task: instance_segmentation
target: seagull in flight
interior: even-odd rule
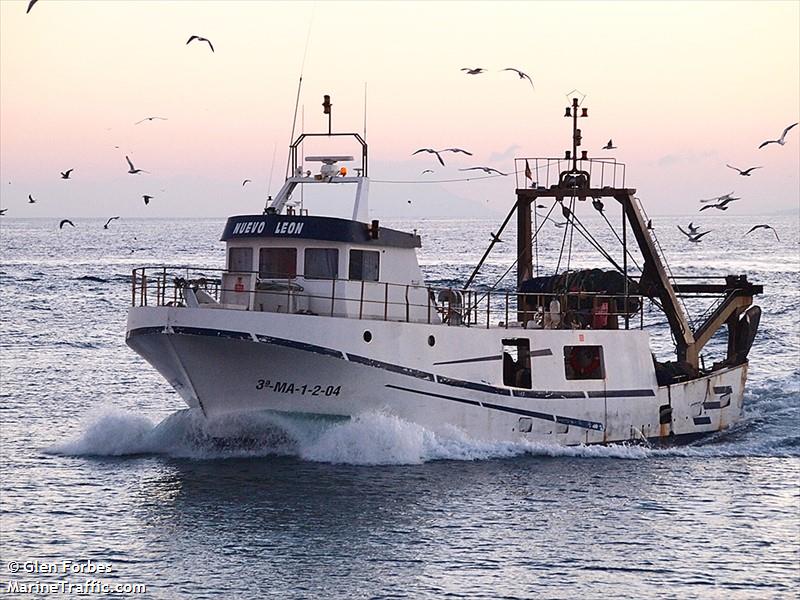
[[[253,181],[250,179],[244,179],[242,183],[242,187],[243,187],[248,183]]]
[[[431,169],[426,169],[421,172],[421,175],[423,175],[427,173],[433,173],[435,172]]]
[[[550,221],[557,227],[562,228],[564,227],[569,223],[565,222],[558,222],[551,218],[551,217],[537,213],[538,216],[542,218]]]
[[[684,235],[686,235],[689,241],[697,241],[692,238],[697,238],[697,240],[704,235],[710,232],[710,230],[705,232],[699,232],[699,227],[694,228],[690,226],[688,232],[679,226],[676,226]]]
[[[126,154],[125,158],[129,165],[129,168],[128,173],[131,174],[148,173],[150,172],[139,169],[136,169],[128,156]]]
[[[748,235],[755,230],[763,228],[764,229],[768,229],[772,230],[778,242],[780,242],[780,240],[777,233],[773,227],[767,224],[760,224],[752,227],[745,235]]]
[[[470,152],[459,148],[447,148],[442,150],[439,152],[444,152],[463,153],[470,156],[474,155]]]
[[[502,71],[511,71],[516,72],[520,79],[527,79],[531,85],[532,89],[536,90],[535,89],[534,85],[531,78],[525,73],[518,69],[514,68],[504,68],[506,69],[502,69]]]
[[[730,198],[726,198],[715,204],[707,204],[699,209],[701,211],[712,208],[714,208],[725,211],[730,207],[727,206],[730,202],[741,199],[739,198],[734,198],[728,197]]]
[[[149,116],[151,117],[146,117],[141,120],[133,124],[137,125],[145,121],[162,120],[167,120],[169,119],[163,117],[157,116]]]
[[[503,176],[509,175],[493,168],[482,166],[475,166],[477,167],[462,168],[458,170],[461,171],[481,170],[490,175],[493,173]]]
[[[104,229],[108,229],[109,228],[109,224],[114,220],[119,219],[119,216],[114,216],[110,218],[107,221],[104,225]]]
[[[712,231],[710,229],[709,231],[701,232],[691,235],[688,237],[688,241],[694,243],[698,243],[701,241],[702,237],[706,235]]]
[[[30,0],[26,12],[27,15],[29,13],[34,5],[39,0]]]
[[[486,69],[480,68],[461,68],[460,70],[470,75],[477,75],[486,72]]]
[[[435,154],[438,160],[442,166],[446,166],[439,152],[441,152],[433,149],[427,148],[422,148],[412,153],[412,156],[417,154],[421,152],[425,152]]]
[[[734,192],[725,194],[724,195],[707,199],[701,199],[699,203],[709,203],[721,201],[731,199]],[[734,199],[739,199],[738,197]]]
[[[64,172],[60,172],[62,180],[63,179],[70,179],[70,176],[71,172],[75,169],[68,169],[68,170]]]
[[[29,199],[29,204],[36,203],[36,201],[32,196],[30,193],[28,197]]]
[[[70,220],[68,219],[64,219],[60,221],[59,225],[59,229],[63,229],[64,225],[68,224],[73,227],[75,227],[74,223]]]
[[[194,35],[192,35],[188,40],[186,43],[187,45],[193,41],[193,40],[197,40],[202,42],[206,42],[209,46],[212,52],[214,52],[214,48],[211,42],[211,41],[206,38],[200,36]]]
[[[799,124],[795,123],[785,128],[782,133],[780,138],[776,140],[768,140],[763,142],[758,148],[760,149],[772,143],[776,143],[782,146],[786,144],[785,139],[788,132],[793,128]]]
[[[435,154],[438,160],[442,166],[446,166],[440,154],[442,152],[463,153],[472,157],[472,153],[462,149],[458,148],[448,148],[440,150],[436,150],[431,148],[421,148],[412,153],[412,156],[417,154],[421,152],[425,152]]]
[[[8,209],[9,208],[4,208],[0,209],[0,216],[4,216]]]
[[[611,139],[609,139],[608,143],[600,149],[609,150],[617,149],[617,147],[613,145],[613,140]]]
[[[148,205],[153,196],[147,195],[143,195],[143,200],[145,205]]]
[[[751,176],[751,172],[756,169],[763,168],[759,166],[758,166],[747,168],[749,169],[741,170],[729,164],[726,164],[727,167],[737,171],[741,176]]]

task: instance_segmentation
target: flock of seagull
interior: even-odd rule
[[[741,197],[735,197],[733,191],[720,196],[698,200],[703,206],[699,210],[699,212],[711,209],[715,209],[723,211],[728,210],[729,204],[735,201],[741,200]],[[700,242],[703,237],[711,231],[700,232],[698,227],[694,227],[691,221],[688,226],[688,232],[679,226],[678,228],[687,238],[689,242],[696,243]],[[779,138],[774,140],[766,140],[758,146],[759,150],[770,144],[778,144],[782,146],[786,144],[786,137],[789,131],[799,124],[795,123],[785,128]],[[742,169],[726,163],[727,167],[736,171],[738,175],[750,177],[753,171],[763,168],[762,166],[755,166]],[[774,228],[768,224],[759,224],[754,226],[744,235],[748,235],[753,232],[760,229],[771,230],[775,236],[777,241],[780,242],[780,238]]]
[[[702,205],[700,212],[710,209],[726,211],[731,203],[742,198],[733,196],[734,191],[721,196],[699,200]],[[472,157],[471,152],[458,148],[447,148],[439,150],[431,148],[421,148],[412,153],[412,156],[422,153],[434,154],[442,167],[446,165],[440,153],[448,152],[461,153]],[[689,242],[698,243],[712,230],[701,231],[691,221],[688,226],[688,231],[679,226],[678,228],[687,238]],[[785,128],[778,139],[765,141],[758,146],[760,150],[770,144],[785,145],[788,132],[799,123],[795,123]],[[489,175],[507,176],[508,174],[488,166],[475,166],[466,168],[460,168],[459,171],[482,171]],[[737,171],[740,176],[751,176],[754,171],[764,167],[758,166],[742,169],[726,163],[727,168]],[[460,70],[468,75],[480,75],[489,71],[481,67],[465,67]],[[749,234],[759,229],[771,230],[780,243],[778,235],[774,228],[768,224],[759,224],[752,227],[745,235]],[[520,79],[528,79],[533,89],[533,83],[530,77],[521,70],[509,67],[500,71],[512,71],[518,74]],[[560,228],[565,227],[568,222],[559,222],[545,215],[539,215]],[[605,150],[614,150],[618,148],[614,143],[612,138],[600,149]],[[598,211],[603,212],[602,202],[596,200],[593,204]],[[422,171],[421,175],[432,174],[436,172],[429,168]],[[652,219],[647,224],[647,229],[652,229]],[[537,205],[537,208],[547,208],[542,205]]]
[[[699,200],[703,205],[698,211],[713,209],[726,211],[731,203],[742,198],[733,196],[734,191],[720,196]],[[454,147],[441,149],[421,148],[412,153],[412,156],[422,153],[434,154],[441,166],[446,166],[441,154],[446,152],[459,153],[472,157],[473,153],[463,149]],[[690,221],[686,230],[679,226],[677,227],[687,238],[689,242],[698,243],[712,230],[702,231]],[[758,146],[759,150],[771,144],[785,145],[787,134],[799,123],[795,123],[785,128],[778,139],[764,141]],[[489,175],[507,176],[508,174],[488,166],[474,166],[460,169],[458,171],[481,171]],[[535,91],[535,87],[530,76],[521,70],[513,67],[506,67],[498,72],[513,72],[522,80],[527,80]],[[195,42],[206,43],[211,52],[215,52],[213,44],[209,39],[198,35],[191,35],[186,42],[186,46]],[[481,75],[490,71],[482,67],[464,67],[459,70],[470,76]],[[751,176],[752,172],[763,167],[757,166],[742,169],[726,163],[727,168],[737,171],[740,176]],[[135,167],[129,156],[125,156],[129,168],[127,173],[133,175],[151,172]],[[759,229],[771,229],[777,240],[780,241],[776,231],[768,224],[759,224],[753,226],[745,235],[749,234]],[[133,123],[136,125],[157,120],[169,120],[165,117],[157,116],[149,116]],[[61,179],[70,180],[74,167],[60,173]],[[601,150],[613,150],[618,148],[610,138]],[[70,219],[62,219],[59,224],[59,230],[66,225],[75,226]],[[567,223],[557,221],[549,217],[543,216],[558,227],[565,227]],[[149,204],[154,196],[145,194],[141,196],[145,205]],[[120,218],[117,215],[109,218],[103,227],[108,230],[110,222]],[[29,13],[38,0],[30,0],[26,12]],[[435,173],[432,169],[424,169],[421,174]],[[29,204],[37,203],[35,199],[29,194]],[[242,183],[243,187],[252,180],[246,178]],[[4,208],[0,210],[0,216],[4,215],[8,209]],[[652,220],[648,224],[648,229],[652,229]],[[602,212],[602,205],[598,208],[595,204],[595,208]],[[537,205],[537,208],[547,208],[542,205]]]
[[[444,152],[462,153],[469,156],[474,155],[470,152],[459,148],[447,148],[439,150],[428,148],[421,148],[412,153],[412,156],[421,153],[425,153],[434,154],[441,166],[446,166],[444,160],[440,154]],[[505,176],[509,175],[491,167],[483,166],[474,166],[466,168],[460,168],[459,171],[476,171],[480,170],[489,175],[496,175]],[[530,83],[532,89],[536,90],[530,76],[519,69],[511,67],[498,70],[501,72],[513,72],[517,74],[519,79],[526,80]],[[468,75],[478,75],[489,72],[487,69],[480,67],[465,67],[460,69],[463,72]],[[431,169],[425,169],[420,173],[423,175],[435,172]]]
[[[150,171],[138,168],[133,163],[129,155],[124,155],[128,166],[127,174],[138,175],[143,173],[150,174]],[[186,46],[193,42],[205,42],[213,53],[214,47],[211,41],[204,37],[196,35],[191,35],[186,42]],[[168,117],[156,116],[147,116],[140,120],[135,122],[134,125],[138,125],[145,122],[162,121],[168,120]],[[71,180],[74,167],[59,173],[62,180]],[[75,224],[69,219],[60,219],[59,226],[59,230],[68,225],[75,228]],[[141,199],[146,207],[154,197],[153,195],[143,194]],[[115,220],[119,219],[119,216],[111,216],[102,227],[109,230],[109,225]],[[26,14],[30,13],[30,11],[39,0],[30,0],[27,7]],[[30,193],[28,196],[28,204],[35,204],[37,201]],[[0,216],[5,215],[8,209],[3,207],[0,211]],[[250,181],[248,178],[242,185]]]
[[[126,155],[125,158],[128,165],[128,174],[137,175],[143,173],[151,173],[142,169],[136,168],[129,156]],[[71,180],[74,167],[60,173],[61,179],[66,180]],[[59,229],[63,229],[64,225],[69,225],[75,228],[75,224],[69,219],[62,219],[59,224]],[[141,196],[145,205],[148,205],[154,196],[145,194]],[[156,119],[167,120],[166,118],[160,117],[147,117],[134,124],[139,124],[145,121],[151,121]],[[111,222],[121,217],[115,216],[108,219],[102,228],[108,229]],[[28,194],[28,204],[33,204],[38,201],[33,198],[32,194]],[[0,216],[4,215],[7,209],[0,209]],[[33,0],[32,5],[37,0]]]

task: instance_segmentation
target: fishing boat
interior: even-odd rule
[[[395,416],[437,432],[459,432],[476,440],[543,442],[570,445],[634,442],[669,443],[686,441],[724,429],[742,418],[749,352],[757,331],[761,311],[752,298],[763,290],[743,276],[682,279],[669,272],[636,190],[625,186],[625,166],[611,159],[594,159],[582,150],[578,120],[589,113],[575,98],[565,112],[572,120],[572,148],[557,158],[515,158],[516,199],[470,278],[458,287],[436,288],[426,284],[417,259],[420,236],[383,226],[369,216],[368,144],[359,133],[324,133],[302,133],[289,147],[291,169],[281,189],[260,214],[230,216],[220,239],[226,246],[226,264],[221,269],[159,266],[133,269],[126,343],[152,365],[191,407],[211,419],[224,415],[262,412],[335,422],[377,412]],[[590,204],[602,212],[603,201],[621,208],[621,257],[597,247],[613,268],[568,270],[538,277],[538,237],[545,222],[534,209],[542,205],[565,217],[568,228],[588,233],[576,211]],[[507,290],[472,285],[502,234],[516,220],[516,285]],[[311,214],[299,199],[310,185],[322,193],[348,188],[353,192],[350,218]],[[316,138],[352,145],[361,153],[302,156],[303,143]],[[675,360],[657,361],[651,349],[651,330],[674,341]],[[707,367],[702,350],[717,332],[728,340],[720,359]],[[690,322],[683,304],[687,298],[712,299],[701,320]],[[669,327],[658,329],[643,326],[645,309],[663,314]],[[632,269],[633,249],[641,262],[639,271]]]

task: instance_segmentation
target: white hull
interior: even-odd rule
[[[165,377],[191,407],[200,407],[207,416],[265,410],[337,418],[382,411],[439,432],[456,427],[474,439],[498,441],[526,440],[570,445],[688,438],[722,429],[741,418],[747,363],[680,384],[658,387],[650,353],[648,335],[642,331],[488,329],[218,309],[161,307],[135,307],[129,311],[127,343]],[[529,338],[532,351],[532,390],[503,386],[501,351],[503,338]],[[566,380],[562,346],[593,343],[604,347],[606,377],[602,380]],[[365,330],[372,334],[369,343],[364,340]]]

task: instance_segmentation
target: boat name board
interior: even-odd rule
[[[221,238],[222,241],[245,238],[262,238],[289,237],[316,240],[405,248],[413,248],[420,247],[420,238],[416,235],[386,228],[379,226],[377,238],[366,223],[332,217],[265,214],[263,215],[244,215],[229,217]]]
[[[263,233],[267,223],[263,221],[246,221],[235,224],[232,235],[248,235],[246,234],[258,235]],[[283,221],[277,223],[275,228],[273,234],[278,235],[300,235],[305,223],[292,221]]]

